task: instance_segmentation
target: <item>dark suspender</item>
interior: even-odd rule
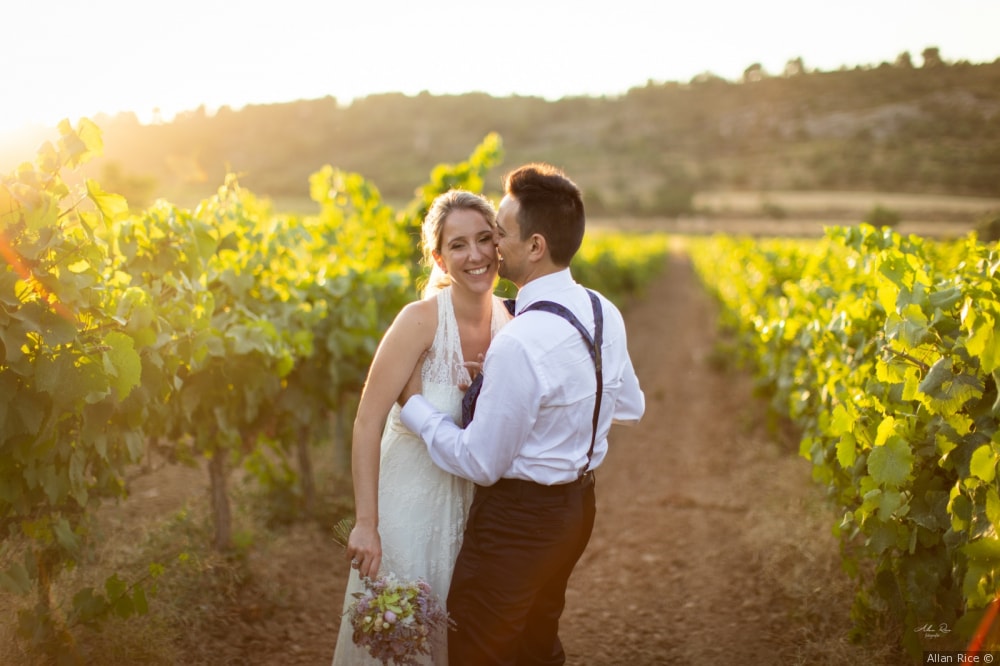
[[[603,313],[599,299],[594,292],[587,290],[593,309],[595,324],[595,332],[592,336],[574,314],[563,305],[549,301],[541,301],[530,304],[521,313],[536,310],[547,312],[562,317],[575,327],[584,340],[595,365],[596,387],[596,396],[592,422],[592,434],[590,447],[587,453],[587,462],[580,474],[581,478],[588,472],[596,441],[596,435],[603,392],[603,371],[601,350],[603,339]],[[480,392],[483,374],[479,373],[466,392],[462,405],[463,425],[468,425],[474,414],[476,401]],[[507,301],[505,304],[513,314],[513,301]]]

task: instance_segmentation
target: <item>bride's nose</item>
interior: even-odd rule
[[[470,257],[473,261],[477,261],[482,259],[488,255],[484,247],[480,243],[476,243],[472,245]]]

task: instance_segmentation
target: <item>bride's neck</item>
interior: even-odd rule
[[[462,321],[467,321],[471,323],[477,323],[481,322],[492,315],[492,294],[475,294],[467,292],[456,292],[453,288],[452,293],[452,301],[456,318]]]

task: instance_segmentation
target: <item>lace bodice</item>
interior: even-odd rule
[[[436,295],[438,310],[437,327],[433,343],[425,359],[421,374],[423,386],[422,395],[437,409],[449,414],[456,422],[460,422],[462,390],[458,388],[458,384],[467,385],[471,382],[470,374],[465,366],[458,326],[454,313],[451,288],[447,286]],[[491,338],[509,319],[509,315],[500,298],[494,296],[491,324]],[[392,428],[406,430],[399,420],[399,406],[395,405],[389,417],[389,423]]]

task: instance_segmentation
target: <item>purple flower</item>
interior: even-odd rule
[[[418,655],[429,655],[432,643],[428,638],[439,628],[450,627],[453,623],[426,582],[421,579],[401,584],[392,574],[374,579],[362,578],[365,590],[354,595],[357,599],[348,610],[348,618],[352,625],[354,643],[366,648],[371,655],[387,666],[391,663],[397,666],[416,666]]]

